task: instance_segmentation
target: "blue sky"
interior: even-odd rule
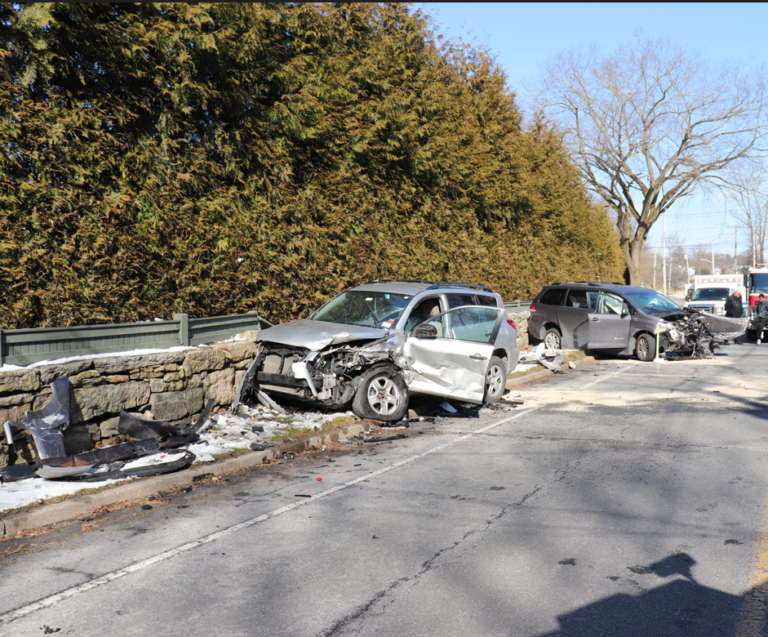
[[[610,51],[619,45],[631,41],[638,30],[651,38],[667,37],[680,46],[696,50],[715,64],[727,62],[768,66],[768,45],[765,38],[768,21],[768,4],[728,3],[700,4],[666,3],[662,4],[586,3],[577,4],[501,3],[416,3],[417,7],[433,16],[440,32],[447,36],[487,45],[507,73],[510,88],[516,92],[523,112],[527,114],[530,101],[525,87],[533,86],[545,62],[560,51],[584,44],[596,44]],[[675,235],[683,245],[716,242],[716,251],[732,253],[734,232],[731,218],[726,218],[724,203],[701,195],[689,200],[667,214],[667,235]],[[650,233],[650,245],[657,241],[660,247],[662,225],[660,220]],[[741,232],[739,242],[746,241],[746,233]]]

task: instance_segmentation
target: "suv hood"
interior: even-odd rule
[[[384,337],[387,333],[383,329],[345,324],[332,323],[303,319],[274,326],[259,332],[256,340],[282,344],[290,346],[306,348],[312,351],[320,351],[329,345],[360,340],[374,340]]]

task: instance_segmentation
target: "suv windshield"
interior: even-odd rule
[[[671,300],[661,294],[652,290],[644,290],[640,291],[634,290],[632,291],[622,291],[623,294],[632,301],[643,311],[652,314],[665,314],[671,312],[682,312],[681,308]]]
[[[401,316],[412,296],[380,292],[348,291],[341,294],[330,301],[311,318],[317,321],[381,328],[392,327]]]
[[[728,298],[729,294],[729,288],[701,288],[694,291],[691,300],[724,300]]]

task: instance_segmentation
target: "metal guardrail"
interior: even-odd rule
[[[517,299],[512,302],[505,302],[504,305],[508,313],[510,312],[517,313],[530,310],[531,301],[521,301]]]
[[[27,365],[38,361],[86,355],[123,352],[138,349],[165,349],[177,346],[197,345],[225,339],[248,330],[260,330],[263,324],[272,324],[260,318],[255,311],[248,314],[190,319],[187,314],[173,314],[173,320],[58,328],[42,328],[11,330],[0,330],[0,364]]]

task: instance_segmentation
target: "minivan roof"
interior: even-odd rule
[[[620,283],[610,282],[561,282],[544,287],[552,287],[565,286],[579,288],[589,289],[597,287],[598,288],[617,292],[638,291],[652,291],[651,289],[638,286],[633,286]]]

